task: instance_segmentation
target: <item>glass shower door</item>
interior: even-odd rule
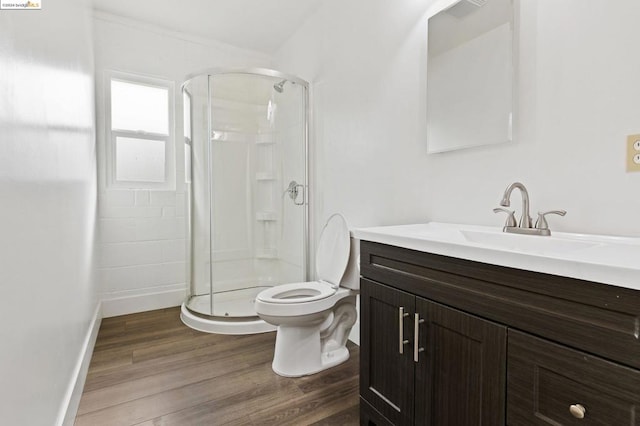
[[[229,73],[208,76],[206,105],[201,105],[201,117],[206,119],[207,137],[192,141],[192,251],[191,296],[186,307],[199,313],[228,319],[256,317],[253,302],[259,292],[272,285],[307,280],[307,146],[306,87],[277,77],[252,74]],[[196,113],[192,108],[193,129],[198,128]],[[191,94],[193,107],[197,108],[195,97]]]

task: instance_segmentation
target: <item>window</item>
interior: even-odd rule
[[[117,188],[143,188],[170,189],[174,187],[175,175],[173,140],[173,83],[168,81],[113,72],[108,76],[107,85],[107,155],[108,159],[107,170],[109,186]]]

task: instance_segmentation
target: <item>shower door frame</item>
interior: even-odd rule
[[[260,77],[272,77],[277,79],[290,81],[303,87],[304,131],[303,141],[305,189],[304,193],[303,230],[303,255],[304,281],[311,281],[311,263],[310,242],[311,238],[310,217],[312,194],[310,176],[310,149],[309,145],[310,127],[310,86],[308,82],[295,76],[271,69],[263,68],[208,68],[186,76],[182,85],[182,90],[193,78],[207,76],[207,139],[212,133],[212,92],[211,81],[212,77],[223,75],[248,75]],[[213,273],[214,263],[211,258],[213,254],[212,239],[213,226],[212,209],[212,200],[210,195],[209,204],[209,239],[210,265],[209,269],[210,313],[213,314],[214,292]],[[189,200],[189,222],[188,226],[189,244],[189,269],[186,274],[189,282],[189,296],[193,296],[192,254],[194,250],[194,241],[191,236],[193,219],[192,196],[190,193]],[[209,191],[212,187],[211,143],[209,139],[207,164],[208,170],[208,179]],[[190,162],[193,164],[194,151],[192,148]],[[191,169],[191,182],[193,182],[193,169]],[[212,315],[208,315],[212,318],[219,318]]]

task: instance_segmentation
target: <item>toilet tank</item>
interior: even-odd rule
[[[351,236],[350,241],[350,254],[348,263],[340,284],[341,287],[349,288],[355,290],[359,290],[360,286],[360,261],[359,257],[360,253],[360,249],[359,240]]]

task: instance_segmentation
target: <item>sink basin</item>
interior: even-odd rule
[[[546,273],[632,288],[640,290],[640,238],[595,235],[555,232],[550,236],[525,235],[504,233],[501,228],[483,226],[429,222],[429,223],[356,229],[352,231],[354,237],[361,240],[403,247],[408,249],[509,267]]]
[[[499,232],[487,232],[481,231],[460,229],[459,231],[468,242],[485,245],[506,250],[535,253],[539,254],[554,255],[572,252],[601,245],[603,243],[597,242],[586,241],[544,236],[534,236],[514,234],[510,234]]]

